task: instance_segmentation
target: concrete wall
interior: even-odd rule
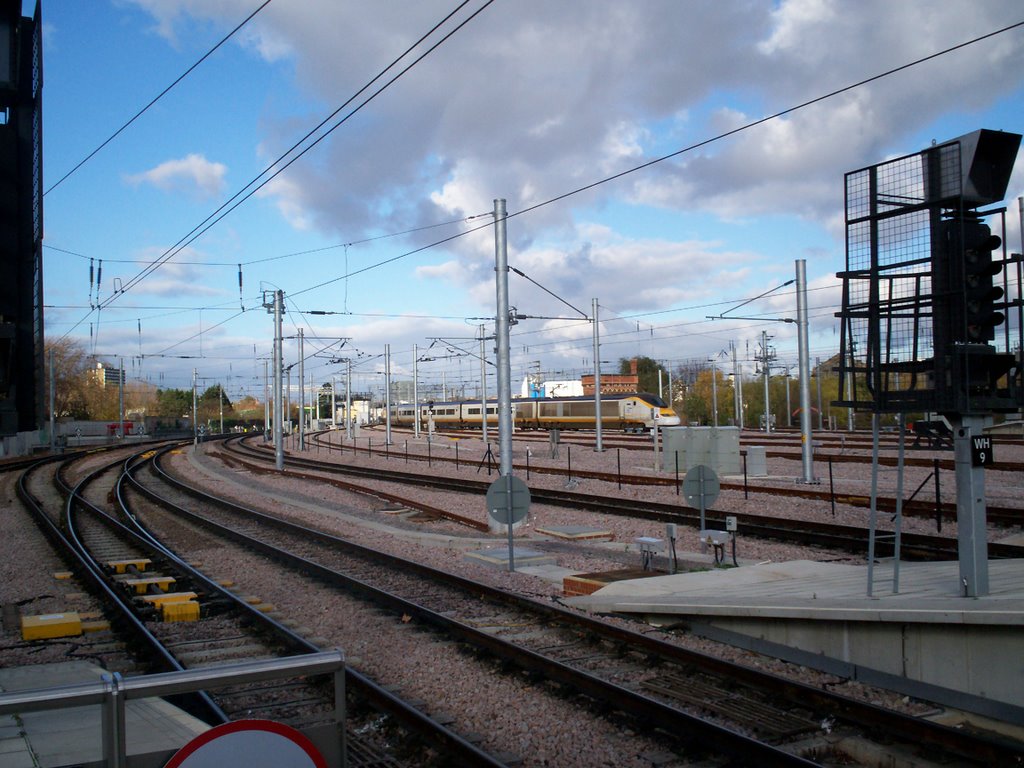
[[[942,702],[969,710],[976,709],[968,699],[977,698],[1024,709],[1024,635],[1019,626],[906,623],[869,623],[845,621],[803,621],[792,619],[703,618],[709,626],[838,661],[926,687],[934,686],[966,694],[964,701]],[[911,684],[906,690],[916,690]]]
[[[661,430],[663,445],[663,470],[668,473],[675,471],[677,458],[679,472],[684,473],[695,466],[702,465],[710,467],[719,475],[737,475],[743,473],[739,447],[739,429],[735,427],[680,427],[666,427]]]

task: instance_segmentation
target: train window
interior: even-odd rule
[[[478,407],[471,407],[466,411],[470,415],[480,415],[481,411],[482,410]]]
[[[593,402],[589,403],[565,403],[563,406],[563,415],[567,417],[584,417],[593,414]]]
[[[487,414],[495,414],[497,413],[497,409],[492,407],[488,407],[487,410]]]

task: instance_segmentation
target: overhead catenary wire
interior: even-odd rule
[[[596,181],[509,214],[510,218],[528,213],[606,183],[611,182],[659,163],[695,150],[777,118],[781,117],[825,100],[971,45],[975,44],[1024,25],[1024,22],[1018,22],[958,44],[840,88],[717,135]],[[443,244],[490,226],[489,223],[409,251],[352,272],[346,270],[346,274],[290,294],[293,296],[308,292],[363,272],[380,267],[411,255]]]
[[[489,0],[381,86],[328,129],[285,162],[286,158],[331,119],[368,89],[467,4],[470,0],[465,0],[450,13],[339,107],[328,117],[296,143],[233,196],[143,270],[125,283],[121,291],[103,302],[104,307],[132,288],[215,225],[303,156],[418,64],[494,2]]]
[[[661,156],[516,211],[508,213],[506,219],[524,215],[648,168],[715,143],[753,128],[871,83],[1012,30],[1024,25],[1024,21],[1020,21],[879,73],[784,109]],[[293,296],[321,288],[352,276],[378,268],[452,241],[489,227],[489,223],[408,251],[353,272],[330,279],[300,291],[292,292]]]
[[[43,193],[44,197],[59,186],[114,140],[131,125],[208,58],[269,4],[273,0],[266,0],[260,5],[206,53],[112,134],[47,189]]]

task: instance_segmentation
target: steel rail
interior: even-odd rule
[[[705,520],[724,528],[726,516],[737,517],[739,533],[774,540],[828,547],[863,555],[867,553],[868,541],[867,529],[854,526],[706,509]],[[677,505],[618,497],[601,497],[565,490],[531,488],[531,502],[589,510],[611,515],[633,517],[666,523],[676,523],[698,528],[700,524],[699,512]],[[287,456],[286,465],[316,469],[321,471],[424,486],[465,493],[485,494],[489,483],[461,478],[449,478],[390,470],[317,461],[300,457]],[[955,538],[904,532],[901,538],[901,554],[922,559],[948,558],[957,554],[957,542]],[[1024,558],[1024,547],[989,541],[988,551],[991,558]],[[241,450],[266,462],[265,452],[245,446]],[[236,448],[226,443],[225,449]]]
[[[370,562],[436,580],[487,600],[540,614],[544,619],[574,626],[588,637],[600,637],[629,649],[681,665],[691,665],[735,678],[759,688],[778,691],[792,701],[815,705],[840,719],[868,729],[881,729],[898,738],[927,744],[934,748],[954,752],[962,757],[994,764],[1009,764],[1024,760],[1024,746],[1004,740],[979,738],[956,729],[892,711],[658,640],[637,632],[605,623],[565,608],[518,595],[459,576],[354,543],[327,533],[296,524],[209,494],[171,476],[156,460],[154,467],[164,479],[200,498],[239,514],[253,517],[263,525],[317,540],[333,549],[343,549]],[[501,652],[492,635],[469,627],[445,616],[437,617],[430,611],[301,557],[280,552],[278,548],[252,539],[231,529],[190,513],[196,521],[305,571],[315,573],[327,580],[381,599],[397,611],[413,615],[447,630],[451,621],[468,640],[477,641],[477,635],[495,653]],[[524,655],[516,657],[516,662],[525,666],[534,664],[534,651],[524,651]],[[542,666],[541,674],[551,674],[552,670]],[[565,670],[555,670],[560,676]]]

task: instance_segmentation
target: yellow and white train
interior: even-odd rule
[[[594,398],[588,397],[532,398],[513,399],[512,403],[513,421],[516,429],[592,429],[596,427]],[[680,419],[661,397],[648,393],[622,393],[601,395],[602,429],[638,432],[651,429],[656,425],[662,427],[680,425]],[[418,410],[421,426],[426,428],[431,418],[436,428],[469,428],[480,427],[483,416],[481,402],[473,401],[420,403],[419,408],[411,404],[395,406],[392,413],[393,424],[412,426]],[[490,399],[486,406],[486,417],[489,425],[498,423],[498,403]]]

